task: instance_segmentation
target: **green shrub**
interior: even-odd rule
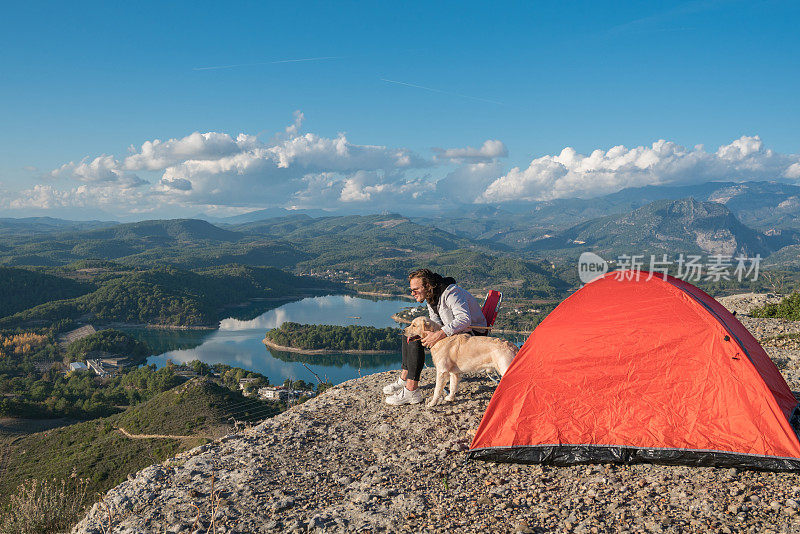
[[[750,312],[753,317],[774,318],[783,318],[796,321],[800,319],[800,292],[796,292],[781,300],[778,304],[768,304],[760,308],[756,308]]]

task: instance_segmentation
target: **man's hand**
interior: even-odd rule
[[[428,348],[432,347],[439,341],[447,337],[447,334],[441,330],[437,330],[439,331],[432,332],[426,335],[421,341],[422,345]]]

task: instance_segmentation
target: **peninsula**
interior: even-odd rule
[[[401,330],[397,328],[379,328],[368,326],[352,325],[346,326],[301,324],[292,322],[287,322],[279,327],[268,331],[263,341],[265,345],[273,349],[291,352],[309,354],[329,354],[334,353],[357,354],[379,354],[395,352],[399,349],[399,345]]]

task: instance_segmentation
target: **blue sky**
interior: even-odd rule
[[[636,185],[730,179],[800,180],[800,38],[797,31],[799,2],[701,2],[443,3],[388,4],[346,3],[146,3],[36,3],[5,6],[0,28],[0,215],[114,215],[118,218],[144,218],[207,212],[223,215],[272,206],[325,208],[365,212],[400,206],[435,207],[466,203],[597,195]],[[148,156],[141,146],[156,140],[162,141]],[[291,128],[297,110],[304,118]]]

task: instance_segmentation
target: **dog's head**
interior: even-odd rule
[[[426,317],[418,317],[413,319],[410,325],[404,329],[404,335],[410,338],[427,336],[426,335],[431,332],[436,331],[441,329],[440,325],[432,321]]]

